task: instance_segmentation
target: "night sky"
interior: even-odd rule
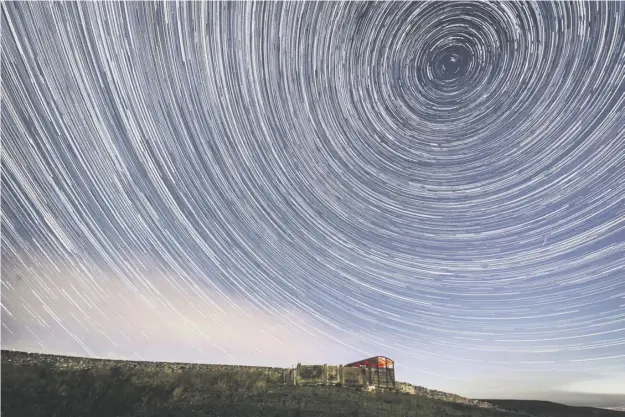
[[[2,348],[85,356],[189,362],[291,366],[298,362],[339,364],[383,354],[395,360],[398,380],[474,397],[581,397],[571,392],[625,395],[625,2],[553,3],[166,3],[2,3],[2,48]]]

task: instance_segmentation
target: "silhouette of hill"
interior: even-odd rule
[[[523,412],[530,414],[536,417],[569,417],[573,416],[588,417],[621,417],[625,416],[625,412],[623,411],[602,409],[589,407],[575,407],[547,401],[517,400],[508,400],[487,399],[481,400],[509,410]]]

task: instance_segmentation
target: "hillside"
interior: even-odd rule
[[[569,417],[573,416],[596,417],[621,417],[625,416],[625,411],[610,410],[587,407],[574,407],[547,401],[513,400],[484,400],[494,405],[511,410],[516,410],[531,414],[537,417]]]
[[[413,393],[383,392],[371,393],[326,386],[309,387],[280,385],[285,369],[218,365],[142,362],[104,360],[2,351],[2,417],[106,417],[153,416],[187,417],[202,416],[229,417],[259,416],[264,417],[295,416],[302,417],[337,416],[458,417],[489,417],[530,416],[523,412],[517,413],[504,410],[489,404],[402,383],[402,389]],[[623,413],[614,412],[608,416],[625,416]],[[592,416],[573,412],[570,416]]]

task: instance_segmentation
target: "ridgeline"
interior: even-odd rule
[[[371,417],[547,417],[553,406],[540,408],[539,402],[518,401],[513,404],[493,404],[402,383],[394,391],[368,392],[336,386],[290,386],[281,384],[285,369],[260,367],[110,360],[37,354],[2,350],[1,386],[2,402],[1,409],[2,417],[123,417],[139,416],[198,417]],[[625,413],[607,410],[561,406],[566,408],[568,417],[625,417]],[[513,407],[516,411],[503,409]]]

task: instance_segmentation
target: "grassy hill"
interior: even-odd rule
[[[1,410],[3,417],[111,417],[152,416],[189,417],[199,416],[232,417],[258,416],[263,417],[377,416],[384,417],[488,417],[531,416],[525,412],[506,411],[496,406],[414,386],[411,394],[392,392],[361,392],[340,387],[324,387],[285,386],[280,384],[284,369],[276,368],[103,360],[2,351],[1,386],[2,401]],[[602,414],[577,414],[573,411],[568,417],[605,416]],[[624,413],[614,412],[608,416],[621,417]]]

